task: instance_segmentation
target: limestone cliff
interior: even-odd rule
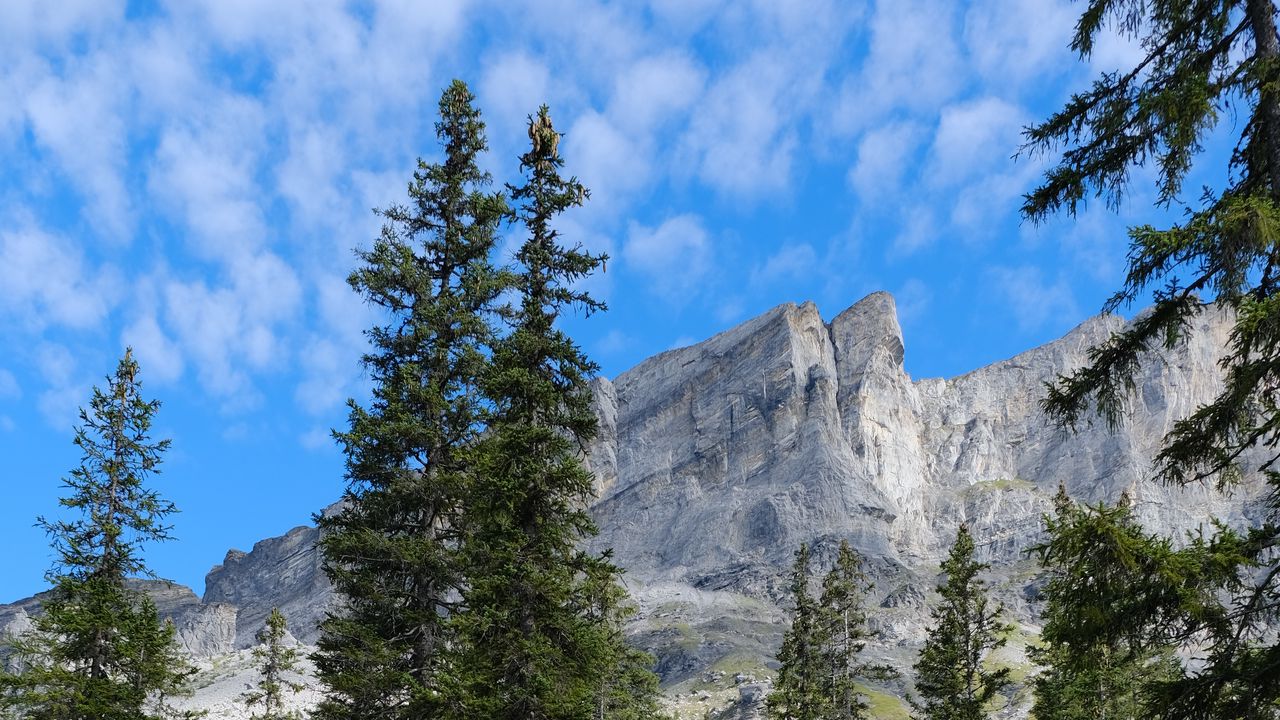
[[[903,665],[920,639],[937,568],[962,520],[970,523],[999,595],[1023,622],[1034,622],[1035,570],[1023,553],[1040,533],[1040,518],[1060,482],[1081,501],[1113,500],[1127,489],[1141,518],[1153,530],[1176,535],[1215,515],[1237,525],[1261,521],[1257,477],[1230,498],[1208,488],[1169,489],[1149,480],[1151,459],[1172,423],[1220,389],[1219,361],[1231,320],[1218,310],[1204,313],[1173,350],[1143,366],[1129,417],[1115,432],[1099,423],[1068,433],[1048,422],[1040,407],[1045,383],[1087,361],[1087,349],[1123,326],[1116,316],[1093,317],[1057,341],[955,378],[912,380],[902,368],[906,348],[891,295],[876,292],[826,322],[813,304],[784,305],[698,344],[658,354],[612,380],[598,379],[593,386],[601,430],[587,457],[599,490],[593,512],[602,532],[592,545],[612,549],[642,610],[632,629],[637,642],[655,651],[668,685],[728,672],[753,697],[756,678],[729,671],[769,661],[786,616],[779,607],[783,573],[800,542],[813,544],[819,567],[830,560],[839,541],[847,538],[864,555],[877,582],[875,622],[887,637],[879,652]],[[334,601],[314,548],[318,530],[300,527],[281,537],[262,541],[248,553],[234,551],[208,574],[204,605],[179,604],[185,644],[204,653],[249,645],[272,606],[283,608],[299,641],[314,642],[317,623]],[[0,625],[23,622],[30,603],[0,607]]]

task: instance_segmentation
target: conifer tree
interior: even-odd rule
[[[592,478],[578,457],[597,430],[587,381],[597,369],[559,326],[565,311],[578,308],[588,315],[605,307],[577,285],[605,260],[578,247],[563,246],[553,223],[562,212],[583,203],[588,191],[575,179],[560,176],[559,136],[544,105],[528,125],[532,148],[520,158],[525,184],[509,189],[527,236],[518,252],[508,333],[497,343],[481,386],[494,409],[486,435],[477,445],[475,476],[465,518],[467,583],[463,593],[466,611],[460,614],[459,675],[467,693],[463,716],[508,720],[532,720],[621,716],[619,708],[608,709],[615,700],[653,692],[646,675],[627,692],[608,691],[608,684],[621,681],[619,658],[627,658],[618,629],[619,570],[607,554],[591,554],[582,545],[597,531],[586,509],[593,494]]]
[[[352,287],[387,315],[386,323],[366,331],[373,349],[362,358],[373,382],[373,400],[368,409],[350,401],[350,429],[336,435],[345,448],[348,485],[343,508],[335,515],[318,517],[326,571],[343,601],[342,609],[325,620],[315,662],[327,694],[317,710],[317,718],[413,718],[437,715],[454,697],[447,650],[452,639],[449,620],[461,582],[458,520],[471,472],[470,454],[486,417],[486,405],[477,388],[493,333],[491,312],[503,283],[489,261],[506,208],[502,194],[486,192],[491,178],[478,167],[478,155],[487,149],[482,120],[467,85],[456,80],[442,93],[435,131],[445,153],[441,163],[420,162],[408,189],[409,203],[379,211],[386,222],[372,248],[358,254],[364,265],[348,278]]]
[[[1032,650],[1032,658],[1045,669],[1034,678],[1035,699],[1032,713],[1040,720],[1075,720],[1079,718],[1126,718],[1148,716],[1151,689],[1178,676],[1179,667],[1167,649],[1146,635],[1142,624],[1116,624],[1117,619],[1146,608],[1159,608],[1164,596],[1184,591],[1166,583],[1174,553],[1169,540],[1145,533],[1133,518],[1127,497],[1114,506],[1077,507],[1061,487],[1055,499],[1055,516],[1046,520],[1047,540],[1033,549],[1050,578],[1045,587],[1041,646]],[[1160,622],[1169,621],[1171,630],[1175,618],[1163,617]]]
[[[165,699],[183,693],[191,670],[174,643],[174,626],[160,619],[155,605],[131,580],[150,575],[141,553],[147,543],[170,539],[171,527],[164,522],[176,508],[146,484],[157,473],[169,440],[154,440],[149,433],[159,402],[144,400],[132,350],[127,350],[104,390],[94,387],[88,409],[82,409],[74,441],[84,455],[80,464],[63,483],[68,494],[59,502],[71,515],[62,519],[39,518],[38,524],[50,535],[57,560],[46,576],[53,586],[34,621],[33,629],[12,643],[14,672],[0,671],[0,708],[8,717],[50,720],[128,719],[145,720],[175,715]]]
[[[989,566],[974,560],[974,541],[966,524],[962,523],[952,548],[941,569],[947,580],[936,588],[943,602],[931,612],[932,624],[915,667],[916,688],[922,702],[913,704],[922,720],[978,720],[987,716],[987,708],[994,696],[1009,684],[1009,667],[990,669],[988,665],[991,653],[1004,645],[1010,626],[1000,621],[1002,608],[989,606],[985,583],[977,576]]]
[[[823,673],[820,687],[825,708],[821,718],[833,720],[853,720],[867,717],[868,705],[859,688],[858,680],[887,681],[897,677],[896,671],[885,665],[869,663],[860,656],[872,634],[868,628],[865,607],[866,598],[873,586],[861,568],[862,560],[845,539],[841,541],[834,566],[824,577],[817,609],[818,638],[821,642],[820,656]]]
[[[1114,427],[1125,415],[1143,357],[1174,346],[1209,302],[1233,313],[1235,323],[1221,364],[1225,382],[1218,395],[1172,425],[1155,460],[1155,476],[1171,485],[1210,481],[1225,489],[1238,482],[1242,462],[1254,462],[1272,486],[1269,523],[1243,533],[1223,529],[1170,557],[1176,563],[1163,569],[1180,580],[1194,602],[1163,593],[1164,607],[1142,606],[1140,616],[1110,616],[1119,626],[1142,629],[1153,645],[1161,641],[1194,644],[1206,663],[1154,696],[1152,710],[1165,717],[1248,717],[1280,703],[1280,644],[1267,629],[1280,620],[1280,562],[1280,484],[1275,447],[1280,440],[1280,156],[1280,43],[1273,0],[1089,0],[1076,26],[1072,47],[1086,59],[1108,25],[1135,39],[1143,54],[1135,67],[1102,75],[1089,90],[1074,95],[1063,109],[1026,131],[1026,152],[1058,156],[1041,185],[1025,197],[1023,216],[1037,222],[1061,210],[1073,216],[1090,195],[1118,207],[1136,168],[1155,163],[1159,205],[1186,207],[1184,219],[1164,229],[1148,224],[1131,228],[1128,272],[1123,285],[1103,308],[1110,312],[1154,296],[1155,306],[1091,351],[1088,365],[1060,378],[1050,389],[1045,408],[1068,427],[1096,413]],[[1233,119],[1234,146],[1214,188],[1206,187],[1197,202],[1182,198],[1182,187],[1208,137],[1224,115]]]
[[[789,589],[793,606],[791,625],[784,635],[777,657],[779,668],[773,687],[766,701],[769,717],[775,720],[817,720],[823,716],[830,704],[824,693],[824,680],[832,671],[824,662],[823,651],[826,644],[818,606],[809,589],[811,569],[810,550],[803,542],[796,553],[791,571]]]
[[[299,659],[298,649],[284,644],[287,631],[287,620],[278,608],[273,608],[264,626],[257,635],[258,645],[252,652],[261,676],[255,688],[241,696],[250,710],[258,705],[262,706],[262,714],[251,714],[251,720],[300,720],[302,714],[297,711],[286,711],[284,701],[285,691],[296,693],[305,688],[303,684],[288,679],[287,673],[296,672]]]

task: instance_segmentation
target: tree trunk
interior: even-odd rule
[[[1275,87],[1274,66],[1280,56],[1280,43],[1277,38],[1274,16],[1275,10],[1272,0],[1248,0],[1246,10],[1253,33],[1255,45],[1255,59],[1267,69],[1259,93],[1259,111],[1262,120],[1261,127],[1266,148],[1271,199],[1280,203],[1280,98]]]

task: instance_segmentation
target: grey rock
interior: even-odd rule
[[[214,567],[206,576],[205,603],[222,603],[238,608],[235,645],[240,648],[256,645],[256,637],[274,607],[280,609],[293,636],[305,643],[314,643],[319,634],[318,626],[334,602],[332,588],[322,569],[321,557],[315,545],[321,534],[316,528],[303,526],[292,529],[285,535],[257,542],[250,553],[233,550],[228,552],[222,564]]]
[[[907,350],[891,295],[876,292],[825,322],[813,304],[786,304],[700,343],[656,355],[612,380],[599,378],[592,384],[599,431],[586,456],[599,495],[592,509],[601,532],[591,546],[612,549],[640,609],[630,631],[634,643],[658,654],[658,668],[668,684],[695,677],[723,659],[770,666],[786,619],[785,573],[800,542],[811,544],[817,570],[828,568],[842,539],[858,548],[875,583],[872,620],[885,637],[875,651],[890,662],[908,668],[924,633],[938,569],[961,522],[969,523],[994,591],[1018,620],[1034,623],[1041,585],[1026,549],[1041,537],[1041,519],[1060,483],[1079,501],[1114,501],[1127,490],[1147,528],[1176,537],[1215,516],[1238,526],[1262,521],[1261,480],[1252,473],[1233,496],[1206,487],[1168,488],[1152,480],[1151,460],[1172,423],[1222,388],[1217,360],[1224,352],[1232,318],[1218,310],[1205,311],[1166,357],[1145,363],[1136,380],[1132,412],[1114,431],[1095,421],[1069,434],[1049,421],[1040,406],[1045,383],[1087,362],[1087,350],[1124,325],[1114,315],[1092,318],[1056,341],[955,378],[912,380],[902,366]],[[207,577],[204,607],[192,614],[188,597],[171,596],[175,616],[189,620],[183,642],[198,653],[226,647],[232,626],[235,648],[250,646],[272,607],[280,607],[299,642],[314,643],[319,622],[335,601],[315,548],[319,531],[304,527],[256,544],[250,553],[232,551]]]

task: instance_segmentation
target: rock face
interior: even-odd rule
[[[274,607],[278,607],[286,618],[290,632],[302,642],[313,643],[318,636],[318,626],[333,599],[329,583],[321,567],[321,558],[315,547],[320,531],[311,527],[297,527],[282,536],[257,542],[250,553],[233,550],[228,552],[222,564],[215,567],[206,575],[205,603],[223,603],[238,608],[234,645],[243,648],[254,644],[256,636]]]
[[[674,684],[728,658],[761,663],[771,658],[786,614],[779,609],[783,574],[800,542],[812,544],[818,568],[830,562],[840,541],[847,538],[864,556],[877,585],[875,622],[887,638],[884,655],[904,661],[922,634],[937,568],[962,520],[975,532],[981,559],[994,563],[993,587],[1023,621],[1034,618],[1035,572],[1023,552],[1040,534],[1040,519],[1060,483],[1080,501],[1114,500],[1127,490],[1148,528],[1173,535],[1216,516],[1240,525],[1261,520],[1257,477],[1230,498],[1207,488],[1169,489],[1149,480],[1151,459],[1172,423],[1221,388],[1217,362],[1225,346],[1231,318],[1207,311],[1165,359],[1148,362],[1138,377],[1132,415],[1114,432],[1098,423],[1068,434],[1049,423],[1040,408],[1044,383],[1085,363],[1088,348],[1123,326],[1117,317],[1092,318],[1057,341],[956,378],[912,380],[903,369],[905,347],[892,296],[876,292],[826,322],[813,304],[784,305],[701,343],[656,355],[611,381],[598,378],[594,386],[600,433],[588,452],[599,495],[593,511],[602,532],[593,546],[612,549],[641,608],[632,632],[637,642],[657,652],[665,680]],[[203,606],[175,596],[172,603],[184,642],[197,652],[250,645],[272,607],[281,607],[300,642],[314,642],[317,623],[334,601],[314,548],[318,530],[298,527],[284,536],[259,542],[249,554],[233,550],[208,576]],[[24,606],[6,615],[0,606],[0,627],[20,621]]]

